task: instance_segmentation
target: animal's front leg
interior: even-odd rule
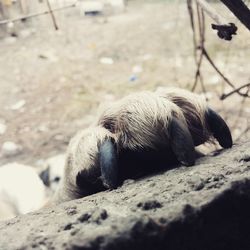
[[[57,203],[64,201],[80,198],[109,188],[115,188],[118,183],[118,176],[117,153],[115,140],[110,132],[103,128],[99,127],[93,127],[80,132],[72,139],[69,145],[67,155],[67,159],[65,164],[64,175],[62,179],[61,184],[53,200]]]
[[[104,189],[105,188],[112,189],[117,187],[118,183],[118,156],[115,141],[111,138],[107,138],[98,144],[97,151],[90,156],[96,159],[92,162],[94,162],[89,168],[79,171],[76,177],[76,183],[79,189],[83,192],[91,193],[95,193]]]

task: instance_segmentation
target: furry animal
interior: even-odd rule
[[[70,142],[68,149],[63,179],[53,201],[57,203],[86,196],[108,188],[116,188],[124,179],[139,176],[147,170],[151,171],[162,167],[164,168],[169,167],[173,164],[180,163],[187,166],[192,166],[195,162],[195,147],[205,142],[216,139],[222,147],[227,148],[232,147],[232,139],[230,131],[224,120],[214,111],[210,108],[200,96],[185,90],[169,88],[170,89],[162,89],[155,92],[143,92],[132,94],[114,103],[102,111],[95,125],[78,133]]]
[[[34,211],[40,208],[47,202],[46,191],[45,187],[42,182],[37,173],[32,167],[16,163],[10,163],[0,167],[0,220],[9,219],[19,214],[24,214],[29,212]]]
[[[60,154],[50,158],[45,162],[45,166],[43,167],[42,171],[40,171],[39,175],[43,182],[48,188],[48,191],[53,194],[57,189],[59,185],[59,183],[63,175],[63,172],[64,168],[63,168],[65,160],[65,156],[64,154]]]

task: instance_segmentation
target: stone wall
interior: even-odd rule
[[[231,149],[218,152],[213,156],[207,156],[198,160],[194,167],[180,167],[135,181],[129,180],[121,187],[116,190],[104,192],[49,208],[0,223],[0,249],[90,249],[127,250],[140,249],[196,250],[249,249],[250,243],[249,231],[250,221],[250,141],[236,146]]]

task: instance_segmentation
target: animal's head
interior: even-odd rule
[[[45,169],[42,170],[39,175],[45,185],[53,192],[55,192],[56,191],[63,176],[64,171],[65,159],[65,155],[61,154],[63,155],[58,155],[54,157],[50,158],[46,161],[46,165]]]

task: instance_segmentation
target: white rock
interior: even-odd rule
[[[0,123],[0,135],[3,135],[6,131],[7,126],[3,123]]]
[[[100,63],[104,64],[111,65],[114,63],[113,59],[108,57],[104,57],[100,58]]]
[[[2,148],[2,155],[5,156],[14,156],[20,153],[22,149],[22,147],[20,145],[16,144],[15,143],[10,141],[7,141],[3,143]]]
[[[133,65],[132,72],[136,74],[136,73],[140,73],[144,70],[143,69],[141,65],[135,65],[134,67]]]
[[[40,132],[46,132],[50,129],[45,125],[40,125],[37,130]]]
[[[147,61],[151,59],[152,59],[152,55],[150,54],[144,54],[142,57],[143,62],[144,61]]]
[[[26,103],[27,102],[23,99],[19,101],[11,106],[11,109],[14,110],[18,110],[22,108]]]

